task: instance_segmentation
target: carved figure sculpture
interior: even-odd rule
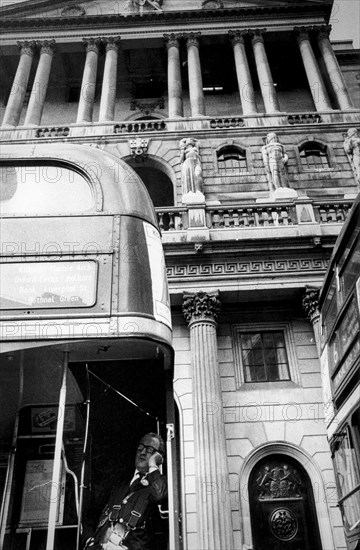
[[[182,191],[183,197],[189,193],[195,193],[199,192],[202,193],[202,173],[201,162],[197,140],[190,138],[184,138],[179,142],[180,150],[180,160],[182,164],[181,178],[182,184]]]
[[[287,175],[285,167],[288,161],[288,157],[285,152],[285,147],[280,142],[275,132],[270,132],[265,139],[265,144],[262,148],[262,156],[268,180],[270,191],[274,191],[281,187],[288,187]]]
[[[357,183],[358,187],[360,187],[360,138],[358,132],[356,128],[350,128],[344,136],[344,149],[347,155],[354,174],[355,179]]]
[[[152,7],[158,11],[161,11],[161,8],[162,0],[127,0],[124,6],[124,11],[137,11],[137,12],[143,9],[143,7],[147,4]]]

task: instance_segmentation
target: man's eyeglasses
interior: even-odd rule
[[[140,443],[137,448],[138,453],[139,452],[141,452],[145,449],[147,454],[151,454],[151,455],[155,453],[155,452],[159,452],[158,449],[157,449],[150,445],[144,445]]]

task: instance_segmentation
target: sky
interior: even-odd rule
[[[354,43],[354,48],[360,48],[360,4],[359,0],[334,0],[334,3],[330,22],[333,28],[331,35],[331,40],[341,40],[352,39]],[[15,4],[25,0],[0,0],[0,6],[6,6],[4,5]]]
[[[332,24],[331,41],[347,39],[353,39],[355,49],[360,47],[360,4],[359,0],[335,0],[330,21],[331,26]]]

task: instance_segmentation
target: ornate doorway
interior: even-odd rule
[[[264,458],[255,465],[249,479],[249,487],[251,522],[254,545],[254,550],[321,550],[321,546],[313,493],[309,477],[303,467],[294,459],[286,455],[274,454]]]

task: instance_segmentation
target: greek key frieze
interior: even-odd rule
[[[183,277],[200,277],[205,275],[210,276],[235,276],[239,275],[276,273],[316,271],[325,271],[329,262],[325,259],[315,259],[311,258],[309,259],[268,260],[215,263],[199,264],[175,265],[167,267],[167,275],[169,279]]]

